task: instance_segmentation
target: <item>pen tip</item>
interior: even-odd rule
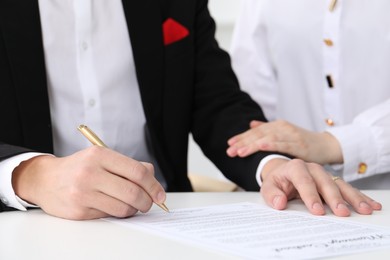
[[[164,203],[158,204],[157,205],[165,211],[169,213],[170,212],[166,205]]]

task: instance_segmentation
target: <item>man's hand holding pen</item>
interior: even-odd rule
[[[154,170],[152,164],[139,162],[107,148],[94,145],[67,157],[59,158],[48,155],[38,156],[23,162],[14,170],[12,182],[16,195],[25,200],[40,207],[49,214],[62,218],[80,220],[113,216],[122,218],[134,215],[137,211],[146,212],[152,207],[153,203],[163,204],[167,196],[163,188],[154,176]]]

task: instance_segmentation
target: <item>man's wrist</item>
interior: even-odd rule
[[[25,211],[26,207],[30,207],[31,204],[26,203],[22,200],[16,196],[12,184],[13,170],[22,162],[30,159],[34,157],[42,155],[41,153],[29,152],[25,153],[11,157],[0,162],[0,196],[2,201],[6,206],[14,208],[20,210]]]
[[[37,191],[40,189],[35,189],[36,185],[36,180],[40,178],[36,176],[41,173],[42,165],[48,160],[55,158],[51,155],[42,154],[28,160],[22,162],[14,169],[12,177],[12,184],[15,194],[16,195],[27,203],[30,204],[37,204],[37,201],[35,201]]]
[[[256,172],[256,180],[258,183],[260,187],[261,187],[263,179],[262,176],[263,170],[264,172],[264,167],[272,160],[277,159],[290,160],[290,158],[281,155],[273,154],[274,155],[270,155],[263,158],[260,162]],[[266,167],[269,168],[269,167],[270,166]]]

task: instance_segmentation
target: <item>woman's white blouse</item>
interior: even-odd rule
[[[236,25],[231,51],[234,69],[238,76],[242,89],[248,92],[262,107],[269,120],[284,119],[304,128],[316,131],[328,131],[336,137],[341,144],[344,160],[344,165],[332,165],[331,170],[342,175],[345,180],[351,182],[357,187],[367,189],[390,188],[390,173],[390,159],[390,0],[382,0],[243,0],[241,14]]]

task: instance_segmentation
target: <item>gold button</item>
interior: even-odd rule
[[[365,163],[360,163],[358,168],[358,172],[359,174],[363,174],[366,173],[368,167],[367,166]]]
[[[333,46],[333,41],[329,39],[324,39],[324,43],[328,46],[330,47]]]
[[[326,124],[330,126],[334,126],[334,121],[331,119],[329,118],[325,120]]]

